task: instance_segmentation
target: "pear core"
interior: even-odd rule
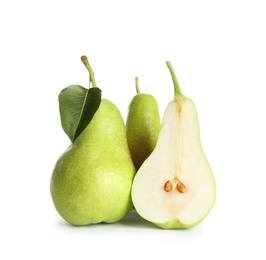
[[[159,226],[165,228],[178,228],[191,227],[196,225],[204,219],[212,208],[214,204],[216,196],[216,186],[212,171],[203,151],[200,139],[200,131],[196,109],[191,99],[187,98],[182,95],[183,97],[169,103],[164,113],[162,125],[157,144],[154,150],[150,156],[143,164],[135,177],[132,188],[132,197],[135,208],[142,217]]]

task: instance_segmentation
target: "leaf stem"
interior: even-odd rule
[[[139,95],[140,92],[139,85],[139,82],[138,77],[135,77],[136,91]]]
[[[94,75],[94,73],[88,61],[87,56],[83,55],[82,57],[81,55],[81,60],[87,69],[89,73],[90,77],[90,81],[92,84],[92,86],[96,88],[97,86]]]
[[[174,100],[177,100],[178,96],[182,95],[183,96],[182,92],[177,79],[173,68],[170,61],[168,61],[166,62],[168,69],[169,67],[170,74],[171,74],[174,86]]]

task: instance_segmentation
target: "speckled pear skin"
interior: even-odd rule
[[[90,123],[76,140],[60,157],[55,165],[50,184],[50,190],[54,205],[59,214],[68,222],[74,225],[85,225],[102,222],[111,223],[116,222],[126,216],[132,207],[131,192],[132,181],[135,175],[135,168],[130,155],[126,137],[125,124],[119,111],[113,103],[107,100],[102,99],[100,107]]]
[[[149,94],[139,93],[134,96],[129,105],[127,118],[126,123],[126,130],[128,143],[131,154],[136,170],[138,170],[143,163],[148,157],[155,148],[158,137],[160,130],[161,125],[158,104],[155,98]]]

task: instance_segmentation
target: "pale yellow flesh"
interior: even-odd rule
[[[214,205],[216,194],[216,187],[214,178],[209,164],[203,152],[200,140],[200,131],[196,109],[193,103],[190,99],[183,97],[182,99],[170,102],[164,114],[162,126],[156,147],[150,157],[145,161],[135,177],[132,189],[132,197],[134,205],[139,214],[144,218],[163,227],[171,228],[186,227],[193,226],[200,222],[209,212]],[[179,192],[176,187],[178,182],[182,182],[186,189],[183,193]],[[172,189],[168,192],[165,191],[164,186],[169,179],[172,184]]]

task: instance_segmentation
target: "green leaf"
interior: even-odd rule
[[[60,92],[59,97],[59,108],[61,120],[61,124],[64,131],[68,136],[73,143],[76,139],[83,131],[91,121],[95,113],[98,109],[100,105],[101,99],[101,91],[99,88],[95,87],[87,89],[79,85],[72,85],[65,88]]]

